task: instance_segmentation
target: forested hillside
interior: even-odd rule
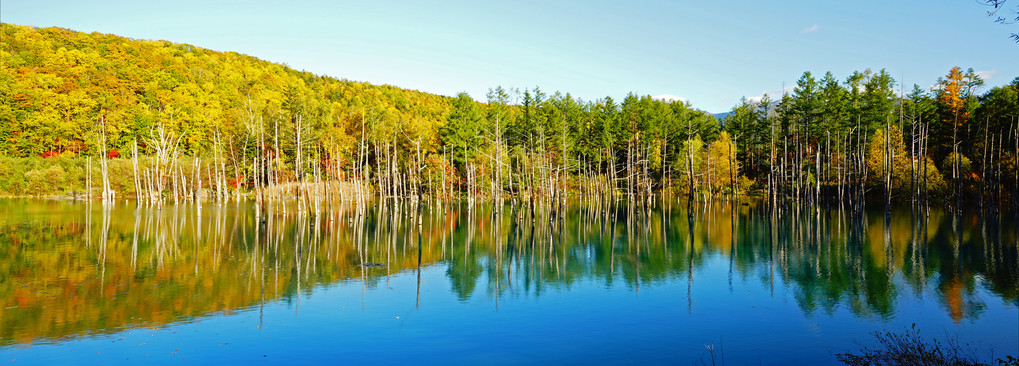
[[[760,192],[772,202],[789,199],[817,202],[860,202],[882,191],[882,200],[919,200],[940,192],[951,196],[1015,202],[1019,81],[981,93],[982,80],[973,72],[954,68],[931,91],[914,86],[908,95],[885,70],[856,72],[842,80],[829,73],[819,80],[805,72],[791,94],[742,101],[722,122],[684,102],[668,102],[631,94],[618,102],[609,97],[589,102],[558,92],[492,88],[482,104],[463,94],[451,97],[320,76],[235,53],[211,51],[184,44],[4,24],[0,26],[0,156],[0,191],[9,194],[56,194],[95,186],[88,178],[100,173],[90,159],[108,160],[112,190],[153,200],[182,196],[245,194],[306,197],[307,186],[324,182],[352,184],[354,196],[505,197],[555,200],[579,193],[608,199],[678,195],[697,200]],[[306,188],[280,190],[288,184]]]
[[[320,140],[343,144],[352,138],[349,127],[355,123],[360,131],[362,109],[375,121],[400,121],[421,120],[421,125],[436,126],[446,119],[450,98],[420,92],[318,76],[233,52],[216,52],[188,45],[159,41],[136,40],[97,33],[88,34],[56,28],[41,29],[3,24],[0,35],[2,64],[0,71],[0,128],[0,154],[20,157],[40,155],[51,151],[61,154],[94,153],[97,124],[104,120],[110,150],[127,151],[135,138],[144,143],[154,126],[162,124],[183,136],[181,146],[185,155],[209,154],[217,131],[227,139],[241,137],[251,132],[255,119],[264,118],[268,123],[289,122],[300,115]]]

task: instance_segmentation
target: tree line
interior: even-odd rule
[[[742,100],[722,121],[683,102],[630,94],[618,101],[608,97],[592,101],[538,89],[492,88],[481,103],[464,93],[452,97],[315,75],[235,53],[211,51],[184,44],[3,24],[0,30],[0,155],[15,158],[63,160],[69,180],[65,186],[95,194],[90,176],[122,172],[102,183],[102,192],[114,190],[154,202],[172,199],[226,199],[244,194],[266,199],[297,197],[310,208],[332,200],[401,197],[424,199],[502,199],[554,203],[576,196],[611,201],[622,199],[649,204],[661,197],[685,197],[691,202],[762,194],[770,203],[791,202],[862,205],[866,199],[925,201],[933,198],[1016,204],[1018,81],[980,94],[982,82],[975,72],[953,68],[932,90],[914,86],[908,95],[885,70],[856,72],[841,81],[829,73],[819,80],[805,72],[790,94]],[[47,168],[13,173],[34,177],[60,176]],[[16,165],[43,168],[45,162]]]
[[[958,207],[964,201],[1016,204],[1016,157],[1019,153],[1019,142],[1016,137],[1019,108],[1019,77],[1007,85],[979,93],[983,80],[971,69],[964,71],[955,66],[931,88],[926,89],[914,84],[908,94],[885,70],[856,72],[841,81],[828,72],[818,81],[809,71],[803,74],[792,91],[773,102],[766,96],[760,100],[742,100],[722,123],[737,139],[738,160],[751,180],[765,185],[770,197],[792,197],[810,202],[823,201],[861,203],[869,197],[889,203],[894,199],[920,203],[933,197],[946,198]]]

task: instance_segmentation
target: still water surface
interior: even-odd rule
[[[646,216],[619,208],[573,206],[557,217],[482,206],[411,207],[334,208],[319,215],[297,215],[294,209],[269,208],[258,213],[253,203],[150,208],[121,203],[110,209],[64,201],[0,199],[0,361],[16,364],[163,363],[227,363],[514,364],[534,362],[564,364],[711,364],[712,355],[731,364],[831,364],[834,352],[849,352],[874,343],[870,331],[902,331],[914,324],[928,337],[954,337],[978,350],[983,359],[1019,354],[1019,272],[1015,216],[989,221],[971,213],[958,217],[933,209],[925,222],[906,209],[895,212],[887,226],[882,212],[855,217],[836,211],[787,212],[777,217],[754,205],[703,207],[689,214],[683,206],[656,208]]]

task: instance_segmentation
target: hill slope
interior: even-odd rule
[[[105,122],[110,148],[125,150],[135,138],[146,138],[155,124],[164,123],[174,131],[187,131],[181,144],[186,154],[199,154],[209,150],[217,130],[228,136],[239,129],[250,128],[260,116],[264,125],[300,113],[327,139],[341,140],[350,138],[350,133],[340,128],[346,119],[356,119],[360,126],[361,110],[377,119],[422,119],[433,124],[443,120],[448,112],[450,98],[416,91],[319,76],[233,52],[216,52],[189,45],[160,41],[138,40],[98,33],[89,34],[56,28],[40,28],[3,24],[0,28],[0,156],[32,156],[48,151],[73,154],[90,147],[98,121]]]

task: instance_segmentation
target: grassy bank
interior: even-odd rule
[[[84,160],[63,157],[45,158],[30,158],[0,157],[0,195],[9,196],[51,196],[68,194],[72,192],[83,192],[85,188],[86,169]]]
[[[87,160],[83,158],[59,157],[44,158],[38,157],[8,157],[0,156],[0,196],[31,196],[35,197],[58,196],[80,196],[86,189]],[[108,171],[112,189],[121,197],[135,196],[133,164],[130,159],[108,159]],[[101,169],[97,160],[93,160],[91,171],[95,192],[92,193],[98,194],[102,178]],[[140,164],[148,164],[148,158],[142,158]]]

